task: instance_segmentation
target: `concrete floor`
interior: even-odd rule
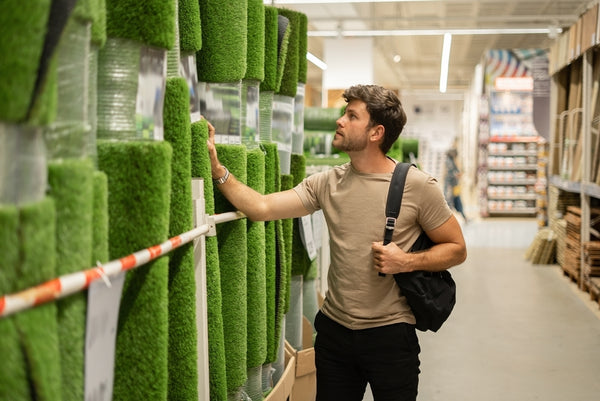
[[[524,259],[525,251],[534,238],[537,227],[535,219],[498,218],[473,221],[463,227],[469,253],[467,261],[451,270],[457,284],[457,303],[451,317],[437,333],[419,333],[422,351],[419,401],[588,401],[600,399],[600,307],[563,274],[558,265],[533,265]],[[364,401],[370,401],[374,399],[368,388]]]

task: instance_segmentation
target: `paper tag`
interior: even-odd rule
[[[91,283],[88,292],[85,355],[85,401],[112,401],[112,396],[114,376],[115,346],[121,295],[125,273],[121,273],[110,279],[110,287],[102,280],[97,280]]]
[[[315,244],[313,235],[312,222],[311,215],[307,215],[299,218],[300,233],[301,239],[311,261],[317,257],[317,252]]]

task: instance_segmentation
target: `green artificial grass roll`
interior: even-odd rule
[[[49,194],[55,200],[56,214],[56,271],[59,276],[84,270],[90,267],[92,256],[92,227],[94,203],[93,199],[94,185],[93,179],[94,169],[90,159],[67,159],[60,161],[51,161],[48,166],[48,182],[50,189]],[[61,354],[63,399],[84,399],[84,356],[85,340],[86,294],[82,291],[57,301],[58,313],[58,330]]]
[[[10,369],[4,369],[0,379],[0,399],[27,400],[33,398],[29,390],[26,360],[20,346],[19,335],[15,322],[15,316],[0,318],[0,355],[2,355],[3,361]],[[0,296],[22,290],[16,286],[17,278],[17,269],[19,262],[19,239],[18,235],[19,223],[19,212],[17,207],[10,205],[1,205],[0,210],[0,251],[3,255],[0,259]]]
[[[298,218],[292,220],[293,222],[292,235],[291,275],[304,275],[309,269],[311,262],[301,237],[301,226]],[[291,186],[293,187],[299,184],[306,176],[306,159],[304,155],[292,154],[291,157],[291,164],[290,168],[293,181]]]
[[[247,270],[247,316],[249,316],[247,324],[247,367],[251,368],[261,366],[265,360],[267,349],[266,297],[265,256],[265,222],[247,221],[247,253],[248,257]],[[265,155],[261,149],[255,149],[247,152],[247,184],[252,188],[261,193],[265,192]]]
[[[122,142],[98,141],[98,167],[108,176],[109,200],[109,247],[111,259],[120,258],[153,245],[160,244],[168,239],[172,149],[168,142],[149,141],[145,142]],[[139,399],[155,400],[167,398],[168,368],[168,258],[163,257],[127,272],[122,294],[117,334],[115,364],[114,400],[130,400],[133,393]]]
[[[336,121],[340,118],[341,113],[339,108],[305,107],[304,112],[304,130],[327,131],[335,131],[337,127]]]
[[[202,31],[202,48],[197,54],[197,60],[198,78],[200,82],[208,82],[217,83],[234,82],[243,79],[246,73],[247,41],[247,0],[222,2],[222,0],[200,0],[200,11]]]
[[[90,266],[95,266],[97,262],[104,263],[109,262],[108,235],[108,183],[106,174],[100,171],[94,171],[93,176],[93,184],[94,188],[93,205],[92,248],[92,257],[90,262]]]
[[[280,92],[287,62],[289,50],[289,44],[292,33],[290,21],[288,18],[282,15],[278,12],[277,20],[278,22],[278,34],[277,57],[276,86],[275,92],[278,93]]]
[[[287,53],[280,90],[277,93],[284,96],[294,97],[296,96],[298,80],[299,56],[299,41],[300,19],[300,12],[282,8],[277,12],[289,19],[289,27],[290,31],[289,40],[287,48]]]
[[[25,2],[18,0],[4,0],[0,7],[0,36],[5,39],[0,42],[0,74],[3,78],[0,82],[0,120],[4,121],[17,122],[23,121],[26,117],[34,91],[45,39],[51,4],[52,0],[42,0],[34,2]]]
[[[276,7],[270,6],[264,6],[264,20],[265,24],[264,33],[264,77],[261,83],[260,88],[261,91],[270,91],[274,92],[278,90],[277,83],[278,46],[278,12]]]
[[[107,24],[106,0],[89,0],[92,8],[92,14],[93,16],[91,30],[91,43],[99,48],[103,47],[106,41],[107,37],[107,31],[106,22]]]
[[[308,61],[306,57],[307,53],[308,38],[307,34],[308,26],[308,19],[306,14],[300,13],[298,16],[299,22],[298,53],[298,82],[303,83],[307,83],[307,73]]]
[[[265,7],[262,0],[248,0],[248,12],[247,54],[247,67],[244,79],[252,79],[262,81],[265,77]]]
[[[175,43],[175,27],[176,9],[174,1],[154,0],[150,0],[142,2],[135,0],[106,0],[106,9],[107,17],[106,28],[108,37],[130,39],[147,45],[165,49],[171,49]]]
[[[217,237],[206,237],[205,245],[206,253],[207,311],[209,363],[210,395],[210,401],[227,401],[227,385],[225,359],[225,350],[223,326],[221,283]],[[210,162],[206,142],[208,138],[208,127],[206,119],[191,124],[192,138],[192,149],[191,153],[192,167],[192,177],[203,177],[204,187],[205,211],[208,215],[214,215],[214,194]]]
[[[196,293],[193,244],[189,243],[169,253],[169,376],[168,395],[169,399],[198,399],[197,336],[196,313]],[[164,111],[164,137],[171,145],[173,152],[171,169],[172,173],[170,211],[170,219],[169,238],[193,229],[192,212],[191,177],[191,132],[189,112],[189,90],[185,78],[168,78],[166,84]]]
[[[277,318],[277,293],[276,289],[277,275],[277,253],[276,228],[281,225],[281,221],[269,221],[265,223],[265,261],[266,291],[267,325],[267,355],[265,361],[267,363],[275,362],[277,358],[277,351],[280,337],[276,337],[276,324],[280,319]],[[276,143],[262,143],[261,146],[265,153],[265,193],[269,194],[279,190],[279,156]]]
[[[180,51],[187,53],[195,53],[201,49],[202,45],[202,35],[199,2],[196,0],[177,0],[178,2],[179,41]]]
[[[59,342],[57,318],[57,305],[54,301],[17,313],[14,317],[28,369],[29,384],[32,397],[41,400],[58,400],[63,399],[61,381],[61,354],[59,348]],[[55,238],[56,228],[56,218],[54,202],[51,198],[47,197],[42,201],[22,206],[19,212],[19,256],[17,280],[15,285],[20,291],[57,277],[56,266],[56,242]]]
[[[243,386],[247,378],[247,276],[247,236],[246,219],[240,219],[229,222],[219,224],[217,228],[220,268],[222,273],[221,280],[221,287],[223,307],[222,309],[224,326],[225,349],[227,380],[227,389],[229,394],[236,392]],[[221,161],[239,181],[246,183],[247,179],[246,169],[247,161],[245,146],[239,145],[229,145],[217,144],[217,150]],[[232,206],[219,191],[215,191],[215,213],[221,213],[235,210]]]
[[[293,253],[292,253],[293,223],[293,219],[283,219],[282,221],[283,255],[285,271],[285,281],[282,281],[281,285],[284,296],[284,312],[287,313],[289,309],[290,286],[291,282],[292,259]],[[292,174],[281,174],[281,191],[292,189],[294,180]]]

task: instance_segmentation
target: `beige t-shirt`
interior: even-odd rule
[[[401,296],[392,274],[382,278],[373,267],[371,243],[383,240],[385,224],[385,206],[392,173],[367,174],[356,171],[349,162],[323,172],[309,176],[294,188],[306,208],[311,212],[322,209],[329,229],[331,260],[328,275],[328,290],[321,311],[335,321],[350,329],[362,329],[404,322],[414,324],[415,320],[405,297]],[[393,240],[403,250],[408,251],[421,232],[421,227],[426,230],[435,229],[448,220],[452,213],[435,178],[412,166],[407,176],[401,209],[394,231]]]

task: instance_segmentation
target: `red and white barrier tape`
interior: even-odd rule
[[[245,216],[239,212],[231,212],[210,216],[211,224],[205,224],[187,232],[174,237],[161,244],[153,246],[99,266],[82,271],[65,275],[59,277],[17,293],[0,296],[0,318],[4,317],[29,308],[54,300],[62,298],[88,288],[91,283],[98,279],[106,279],[115,276],[120,273],[143,265],[189,242],[202,235],[209,233],[214,224],[234,220]]]

